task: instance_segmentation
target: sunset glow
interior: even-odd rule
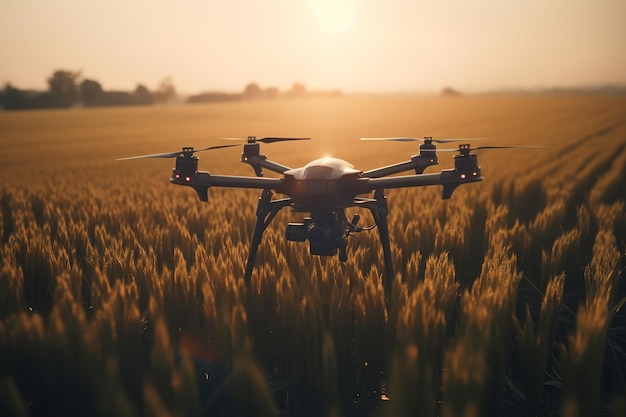
[[[289,88],[296,81],[312,89],[339,89],[358,92],[405,91],[437,91],[448,85],[468,92],[507,88],[547,88],[555,86],[595,86],[626,83],[626,26],[622,21],[626,8],[624,1],[603,0],[596,2],[580,0],[529,1],[513,4],[488,0],[469,2],[450,0],[439,2],[396,0],[328,0],[204,1],[184,0],[174,3],[163,0],[109,1],[45,0],[9,1],[0,2],[0,83],[10,83],[22,88],[46,88],[46,78],[56,69],[82,71],[83,76],[99,80],[105,88],[128,90],[142,83],[153,89],[165,76],[172,77],[179,91],[190,93],[205,91],[240,91],[251,81],[265,87]]]
[[[319,23],[323,30],[333,33],[345,32],[350,30],[357,11],[357,0],[309,0],[312,9]]]

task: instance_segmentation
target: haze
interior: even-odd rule
[[[46,89],[46,79],[55,69],[80,70],[84,76],[101,82],[105,89],[132,90],[139,82],[153,89],[164,76],[171,76],[179,92],[195,93],[203,91],[241,91],[246,84],[254,81],[263,87],[289,88],[294,82],[302,82],[310,89],[340,89],[348,92],[437,91],[446,85],[469,92],[509,88],[538,88],[626,84],[626,4],[624,0],[479,1],[361,0],[275,0],[257,1],[235,0],[133,0],[3,0],[0,4],[0,83],[10,82],[18,88]]]

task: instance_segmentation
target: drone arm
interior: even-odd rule
[[[262,178],[262,168],[265,168],[271,171],[281,174],[292,168],[267,160],[266,156],[256,153],[250,154],[244,152],[242,155],[241,162],[247,163],[254,169],[257,176]]]
[[[409,175],[386,178],[370,178],[368,182],[368,187],[373,190],[395,188],[400,188],[435,185],[441,184],[447,181],[451,170],[445,170],[440,173],[425,174],[417,175]]]
[[[428,152],[424,151],[417,155],[412,156],[410,161],[403,162],[367,171],[363,173],[363,177],[374,178],[378,178],[396,174],[405,171],[414,170],[416,174],[422,174],[427,167],[438,164],[438,160],[437,155],[433,152]]]
[[[266,159],[262,159],[259,164],[264,168],[277,173],[282,174],[286,171],[291,169],[292,168],[273,162]]]
[[[198,172],[197,178],[193,181],[203,185],[225,187],[247,188],[254,189],[270,189],[280,191],[282,183],[282,179],[272,178],[264,178],[241,176],[212,175],[206,172]]]
[[[435,185],[443,185],[443,199],[449,199],[453,191],[460,185],[467,183],[483,181],[483,177],[477,171],[475,177],[472,173],[468,173],[454,169],[444,170],[438,173],[402,176],[387,178],[372,178],[367,181],[367,188],[370,190],[413,187]]]
[[[283,183],[281,179],[271,178],[265,178],[238,176],[234,176],[212,175],[207,172],[197,172],[193,175],[185,176],[174,172],[170,182],[179,185],[190,186],[196,191],[200,200],[205,202],[208,201],[208,188],[213,186],[224,187],[231,187],[257,189],[272,190],[282,193]]]
[[[414,165],[413,161],[407,161],[387,166],[378,168],[363,172],[362,176],[369,178],[378,178],[387,176],[414,169]]]

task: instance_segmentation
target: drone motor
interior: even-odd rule
[[[194,151],[193,147],[183,147],[182,155],[178,155],[176,158],[176,163],[175,167],[172,171],[172,179],[180,180],[184,180],[188,182],[195,176],[198,170],[198,164],[199,158],[193,155]]]
[[[454,155],[454,162],[456,171],[458,172],[461,179],[465,179],[469,177],[480,177],[481,173],[478,164],[478,159],[476,155],[471,153],[471,149],[469,144],[459,145],[460,154]]]

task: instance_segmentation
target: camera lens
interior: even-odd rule
[[[331,234],[329,228],[326,226],[319,226],[314,224],[309,227],[307,234],[308,239],[311,245],[316,246],[321,246],[327,243],[329,239]]]

